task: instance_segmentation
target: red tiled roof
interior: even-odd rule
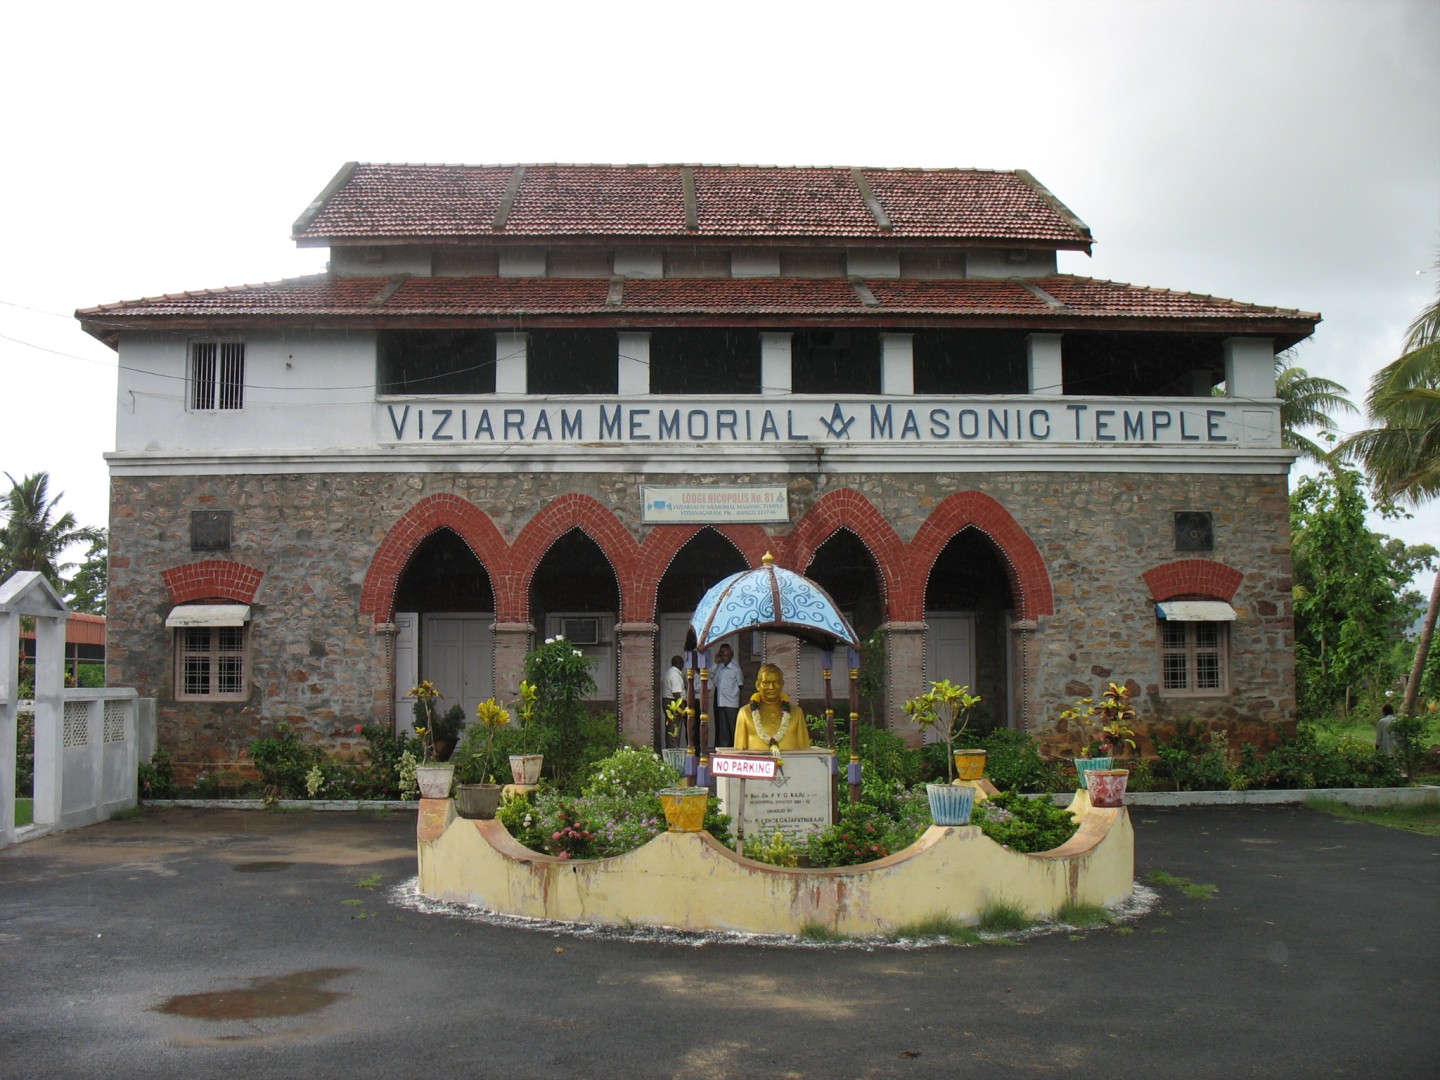
[[[348,164],[294,225],[295,240],[305,243],[462,239],[507,239],[571,237],[873,241],[884,240],[1029,244],[1088,251],[1091,241],[1089,229],[1026,173],[959,169],[913,170],[697,165],[562,165],[501,166]],[[694,205],[688,208],[684,173],[693,177]],[[875,206],[870,206],[857,176],[868,184]],[[507,186],[519,180],[509,204]]]
[[[102,337],[117,330],[161,323],[200,325],[210,321],[296,320],[350,325],[397,319],[478,318],[512,325],[517,318],[622,318],[633,324],[637,318],[822,317],[869,318],[1020,319],[1031,325],[1079,326],[1117,320],[1161,330],[1180,322],[1208,325],[1217,330],[1275,334],[1292,342],[1310,334],[1319,318],[1317,314],[1066,275],[1038,279],[956,280],[866,279],[859,289],[846,279],[771,278],[627,280],[616,298],[609,279],[500,278],[495,277],[307,278],[104,305],[76,312],[88,330]]]

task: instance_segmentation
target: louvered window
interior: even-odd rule
[[[242,409],[245,371],[245,346],[243,342],[196,342],[191,345],[189,389],[189,408],[195,411],[236,410]]]

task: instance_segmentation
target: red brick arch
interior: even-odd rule
[[[646,538],[641,548],[640,570],[635,583],[636,595],[627,607],[635,612],[638,621],[653,622],[656,618],[656,606],[660,583],[675,557],[696,536],[707,529],[717,533],[735,547],[749,569],[759,566],[765,553],[773,551],[776,542],[757,524],[727,525],[663,525],[655,527]]]
[[[1182,596],[1210,597],[1231,602],[1243,579],[1243,573],[1217,561],[1200,559],[1175,560],[1153,568],[1142,575],[1153,599],[1158,602]]]
[[[461,537],[489,574],[498,612],[502,604],[502,585],[514,576],[508,572],[511,562],[510,550],[498,529],[485,513],[467,500],[449,493],[424,497],[407,511],[388,531],[372,559],[362,587],[360,609],[378,623],[389,621],[392,615],[395,595],[401,575],[414,553],[427,538],[440,529],[447,528]]]
[[[845,488],[828,493],[815,503],[797,523],[783,543],[783,550],[776,553],[777,563],[804,574],[820,547],[843,528],[854,534],[872,555],[884,598],[893,620],[893,600],[904,572],[905,546],[890,523],[868,498],[853,489]]]
[[[569,492],[549,502],[522,530],[511,550],[512,582],[507,582],[507,606],[502,610],[497,589],[497,621],[519,622],[529,618],[529,592],[534,574],[545,554],[558,539],[573,529],[579,529],[595,542],[614,570],[619,590],[622,623],[650,617],[637,610],[646,604],[639,598],[645,578],[640,546],[612,512],[591,496]],[[653,596],[649,606],[653,609]]]
[[[222,598],[252,603],[264,574],[261,570],[233,561],[209,560],[195,563],[184,564],[162,571],[162,579],[171,596],[172,604],[188,603],[207,599]]]
[[[916,570],[909,577],[903,594],[892,603],[892,618],[901,621],[918,621],[923,618],[925,590],[929,574],[939,556],[952,537],[969,526],[978,529],[994,542],[1004,560],[1020,619],[1032,619],[1054,612],[1053,591],[1044,559],[1035,543],[1001,504],[989,495],[975,491],[954,493],[940,503],[921,526],[908,547],[908,564]]]

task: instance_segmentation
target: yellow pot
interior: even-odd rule
[[[659,793],[669,832],[702,832],[710,792],[707,788],[662,789]]]
[[[987,751],[979,749],[956,750],[953,755],[958,779],[963,780],[979,780],[983,777],[986,761]]]

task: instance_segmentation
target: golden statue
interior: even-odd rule
[[[803,710],[793,709],[783,693],[784,674],[777,666],[767,663],[760,666],[756,680],[756,690],[749,703],[738,711],[734,749],[758,751],[769,750],[773,753],[808,748],[811,743]]]

